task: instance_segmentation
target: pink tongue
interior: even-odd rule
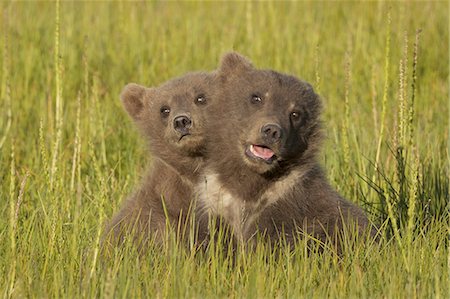
[[[250,147],[250,151],[256,156],[263,159],[267,160],[271,158],[274,156],[274,152],[268,148],[261,147],[256,145],[251,145]]]

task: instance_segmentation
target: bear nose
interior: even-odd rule
[[[280,126],[276,124],[266,124],[261,128],[261,132],[263,140],[269,144],[272,144],[277,142],[281,139],[282,135],[282,130]]]
[[[173,125],[175,130],[181,133],[185,133],[187,129],[191,127],[192,123],[191,119],[187,116],[186,115],[183,115],[175,117]]]

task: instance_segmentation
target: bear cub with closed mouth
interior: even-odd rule
[[[329,185],[317,160],[322,137],[320,120],[321,102],[311,85],[292,76],[269,70],[262,70],[254,68],[249,60],[235,52],[224,55],[218,71],[214,97],[220,99],[207,108],[207,156],[202,178],[196,186],[200,217],[219,217],[232,227],[234,238],[248,243],[258,232],[273,243],[283,238],[292,246],[299,236],[310,235],[324,242],[331,241],[339,248],[340,244],[337,235],[347,227],[353,227],[358,233],[368,231],[369,222],[362,209],[344,199]],[[217,119],[217,115],[222,115],[221,120]]]
[[[170,80],[159,87],[149,88],[131,83],[124,88],[121,94],[121,100],[125,109],[149,143],[152,160],[151,168],[143,179],[142,184],[124,203],[121,209],[107,224],[106,232],[110,241],[120,244],[125,236],[130,235],[141,246],[151,238],[155,238],[157,242],[162,242],[166,229],[166,220],[175,228],[181,227],[184,233],[188,232],[186,227],[193,197],[193,187],[198,180],[203,159],[205,142],[204,111],[209,104],[211,80],[214,74],[203,72],[195,72]]]

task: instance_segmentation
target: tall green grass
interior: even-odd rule
[[[210,2],[169,3],[165,2],[1,2],[1,12],[0,171],[0,269],[0,289],[4,297],[276,297],[448,297],[448,223],[449,179],[448,129],[449,67],[448,4],[443,2],[360,3]],[[345,251],[340,258],[331,252],[304,251],[307,244],[300,242],[293,252],[281,247],[272,251],[259,242],[254,252],[239,251],[235,258],[225,255],[220,242],[204,252],[182,250],[171,237],[164,248],[151,244],[147,254],[141,257],[131,243],[104,256],[100,254],[100,239],[104,221],[118,209],[122,200],[134,189],[151,158],[118,99],[121,88],[130,81],[153,86],[191,70],[214,70],[222,53],[234,49],[250,57],[256,66],[294,74],[314,84],[325,104],[324,119],[327,137],[321,158],[329,178],[338,191],[367,210],[371,220],[380,226],[381,244],[364,243]]]

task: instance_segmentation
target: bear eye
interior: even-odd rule
[[[164,118],[168,116],[170,113],[170,108],[166,106],[162,106],[160,109],[161,116]]]
[[[201,94],[202,95],[198,95],[195,100],[195,103],[200,105],[205,104],[206,104],[206,99],[205,95]]]
[[[253,95],[252,95],[251,99],[251,103],[254,104],[258,104],[262,102],[262,101],[261,97],[255,94]]]
[[[291,112],[290,116],[292,120],[298,120],[300,117],[300,113],[296,111],[292,111],[294,112]]]

